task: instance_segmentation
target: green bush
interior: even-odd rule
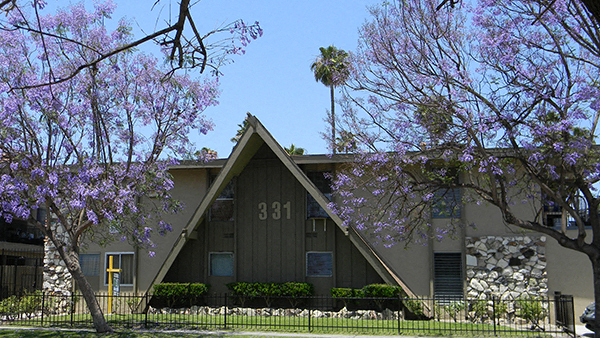
[[[160,304],[165,303],[167,307],[185,306],[189,306],[197,304],[203,296],[207,294],[210,286],[202,283],[162,283],[154,285],[154,295]]]
[[[460,301],[453,301],[449,303],[442,306],[444,310],[450,317],[454,322],[457,322],[460,313],[466,310],[467,306],[466,302]]]
[[[267,307],[271,307],[273,298],[281,296],[281,288],[279,284],[275,283],[254,283],[253,287],[255,287],[258,295],[264,299]]]
[[[314,286],[309,283],[291,282],[281,283],[281,295],[285,297],[309,297],[314,295]]]
[[[393,286],[385,284],[371,284],[363,287],[362,290],[363,297],[384,298],[398,298],[402,292],[402,288],[399,286]]]
[[[548,316],[548,311],[542,302],[543,298],[539,297],[531,296],[518,298],[515,303],[517,310],[517,315],[522,318],[530,322],[536,328],[540,328],[540,322]]]
[[[280,285],[281,289],[281,297],[287,297],[290,303],[291,307],[295,308],[301,302],[302,298],[309,297],[314,295],[314,287],[311,283],[291,282],[287,282]]]
[[[37,290],[32,293],[25,291],[25,294],[21,298],[19,302],[19,308],[20,312],[24,314],[29,318],[34,315],[37,311],[41,309],[43,294],[41,290]]]
[[[424,306],[423,302],[421,300],[417,299],[405,298],[404,300],[403,298],[403,303],[406,309],[413,315],[417,318],[420,319],[425,317]]]
[[[204,284],[200,283],[190,283],[188,287],[188,292],[190,296],[195,297],[201,297],[206,295],[207,293],[208,295],[209,285]]]
[[[267,306],[271,308],[273,298],[280,297],[289,297],[290,303],[294,308],[299,302],[301,300],[296,298],[308,297],[314,294],[314,288],[312,284],[306,283],[289,282],[285,283],[257,283],[235,282],[227,284],[227,288],[231,291],[232,295],[239,301],[242,307],[244,307],[246,302],[253,298],[262,297],[265,301]]]
[[[250,299],[257,297],[258,293],[256,289],[252,283],[242,282],[234,282],[226,285],[231,292],[234,297],[239,301],[242,307],[244,307],[246,302]]]
[[[24,315],[30,318],[38,311],[42,310],[41,308],[43,295],[42,291],[37,290],[37,291],[31,293],[26,291],[23,296],[19,298],[15,295],[6,298],[0,302],[0,316],[3,316],[9,320],[13,320],[22,315]]]
[[[488,300],[470,300],[467,316],[470,321],[474,323],[481,322],[483,323],[488,316]]]
[[[359,290],[354,289],[350,288],[332,288],[330,291],[332,297],[337,298],[350,298],[359,297],[361,296],[356,294],[358,293],[360,294]]]
[[[17,318],[19,314],[19,301],[18,296],[14,295],[0,301],[0,315],[8,319],[9,320],[13,320]]]

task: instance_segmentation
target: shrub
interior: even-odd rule
[[[371,284],[363,287],[362,289],[362,293],[364,297],[382,298],[397,298],[401,295],[402,289],[400,286],[393,286],[385,284]]]
[[[457,322],[459,314],[467,308],[466,303],[462,301],[454,301],[447,304],[443,305],[444,310],[450,317],[454,322]]]
[[[312,296],[314,293],[314,288],[312,284],[308,283],[289,282],[285,283],[257,283],[235,282],[227,284],[227,288],[231,291],[232,295],[239,301],[242,307],[244,307],[247,301],[254,298],[261,297],[265,300],[267,307],[271,307],[273,298],[280,297],[287,297],[291,303],[292,307],[296,307],[300,300],[299,298]]]
[[[361,297],[362,295],[362,291],[360,290],[349,288],[332,288],[330,291],[332,297],[337,298],[339,298],[343,303],[344,305],[347,309],[351,301],[350,299],[353,298]]]
[[[287,282],[280,285],[281,289],[281,296],[288,298],[290,304],[293,308],[297,307],[300,302],[302,298],[309,297],[314,295],[314,286],[309,283],[291,282]]]
[[[540,323],[547,315],[547,309],[542,302],[543,298],[539,297],[531,296],[523,297],[516,300],[515,304],[517,308],[517,315],[533,324],[533,328],[540,328]]]
[[[4,317],[9,320],[13,320],[17,318],[19,314],[19,300],[16,295],[13,295],[1,301],[0,302],[0,314]]]
[[[29,318],[34,315],[37,311],[41,310],[42,300],[43,294],[41,290],[37,290],[32,293],[26,291],[19,301],[19,311],[24,314]]]
[[[159,301],[159,303],[166,302],[167,307],[173,307],[183,305],[184,301],[188,300],[185,305],[193,305],[197,303],[201,297],[207,294],[210,286],[202,283],[161,283],[154,286],[154,295]]]
[[[234,282],[226,285],[231,292],[234,297],[239,301],[242,307],[244,307],[247,300],[257,297],[258,293],[256,289],[252,283],[242,282]]]
[[[420,319],[425,317],[424,306],[423,302],[421,300],[417,299],[405,298],[404,300],[403,298],[403,303],[406,309],[417,318]]]
[[[368,297],[379,298],[381,299],[375,299],[374,301],[380,311],[384,310],[383,309],[383,305],[385,301],[383,298],[399,298],[402,292],[402,288],[398,286],[393,286],[385,284],[371,284],[363,287],[361,291],[363,297]]]
[[[471,300],[469,306],[468,318],[472,323],[480,322],[484,322],[488,315],[488,300]]]
[[[272,303],[272,298],[281,296],[281,288],[279,284],[273,283],[253,283],[253,286],[256,290],[256,294],[264,299],[267,307],[271,307]]]

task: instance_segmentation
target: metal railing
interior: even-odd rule
[[[0,249],[0,300],[7,298],[14,295],[20,296],[27,291],[31,292],[42,288],[43,262],[44,253],[42,247],[38,250],[6,249]]]
[[[106,294],[97,294],[96,297],[110,325],[116,328],[137,329],[135,328],[234,330],[295,331],[304,332],[347,332],[367,334],[487,335],[502,336],[536,336],[569,333],[575,335],[573,312],[564,310],[573,307],[573,297],[514,299],[499,299],[475,300],[471,299],[347,298],[318,297],[296,298],[243,298],[226,294],[205,296],[197,298],[162,298],[145,295],[123,294],[111,297]],[[39,292],[12,299],[18,304],[11,307],[7,304],[8,299],[0,302],[0,325],[6,325],[77,328],[92,327],[91,317],[81,295],[53,296]],[[110,301],[113,313],[106,313]]]

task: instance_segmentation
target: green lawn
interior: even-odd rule
[[[110,315],[105,317],[109,324],[117,330],[130,330],[130,332],[116,334],[112,337],[200,337],[200,335],[184,335],[178,336],[170,333],[163,336],[154,334],[148,335],[142,331],[136,333],[136,330],[146,329],[167,330],[182,329],[212,331],[221,330],[267,332],[284,332],[305,334],[382,335],[440,336],[478,337],[485,335],[494,336],[494,325],[482,324],[408,320],[358,320],[342,318],[317,318],[297,317],[259,316],[239,316],[207,315],[201,316],[172,314],[174,315]],[[90,315],[47,316],[43,326],[69,329],[75,327],[89,327],[91,322]],[[540,333],[527,330],[519,330],[501,326],[496,326],[496,335],[500,337],[531,336],[540,337]],[[21,337],[96,337],[90,333],[76,333],[81,335],[66,335],[71,333],[64,332],[57,336],[36,334]],[[39,326],[40,322],[24,320],[13,322],[14,326]],[[46,330],[37,333],[49,334]],[[4,337],[0,329],[0,338]],[[141,325],[146,322],[146,326]]]
[[[14,330],[12,329],[0,329],[0,338],[59,338],[96,338],[100,337],[105,338],[137,338],[156,337],[160,338],[175,337],[187,338],[198,337],[210,337],[210,335],[192,334],[172,332],[165,333],[155,332],[136,332],[132,331],[109,334],[97,334],[93,332],[83,331],[54,331],[46,329]]]

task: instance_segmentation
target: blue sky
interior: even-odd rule
[[[327,152],[327,145],[320,134],[328,129],[324,119],[330,105],[329,89],[315,80],[309,66],[319,54],[319,47],[332,45],[348,51],[355,50],[358,40],[358,30],[368,17],[367,7],[379,3],[374,0],[312,0],[294,1],[256,0],[252,1],[230,0],[201,0],[192,7],[192,14],[196,23],[205,32],[240,18],[249,23],[259,21],[265,35],[249,44],[245,55],[233,58],[235,62],[222,68],[220,105],[207,109],[206,114],[216,125],[214,131],[205,136],[193,136],[198,148],[207,147],[218,151],[219,157],[228,157],[234,145],[230,140],[235,134],[247,111],[256,116],[283,147],[292,144],[305,148],[308,154],[321,154]],[[161,0],[156,9],[150,11],[154,0],[134,1],[115,0],[118,5],[114,18],[125,16],[133,20],[134,27],[139,26],[147,30],[154,27],[161,8],[163,17],[168,16],[169,3],[175,17],[178,0]],[[135,34],[142,34],[136,29]]]

